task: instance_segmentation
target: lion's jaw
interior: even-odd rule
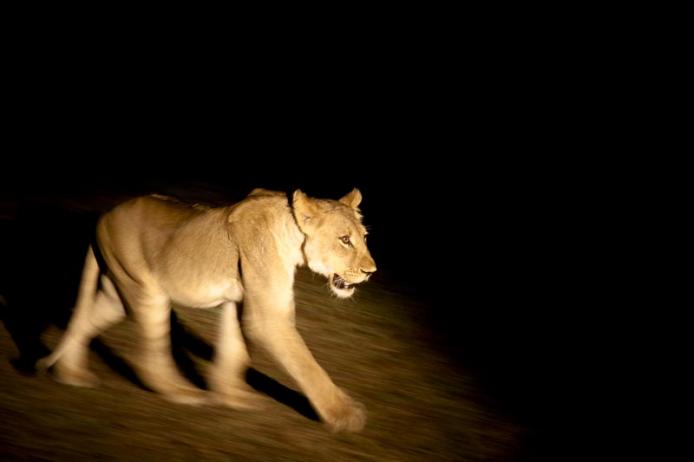
[[[305,256],[309,267],[312,271],[327,278],[329,282],[329,288],[338,298],[348,298],[352,296],[355,290],[354,287],[355,283],[350,283],[342,276],[328,267],[328,266],[321,258],[311,258],[311,255],[307,254]]]
[[[355,290],[354,285],[349,283],[342,277],[336,273],[333,273],[329,280],[330,284],[330,288],[335,295],[341,298],[348,298],[352,296]]]

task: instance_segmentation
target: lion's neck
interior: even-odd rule
[[[303,251],[304,235],[299,228],[296,222],[287,198],[280,196],[268,197],[251,198],[256,204],[247,203],[230,212],[229,221],[236,223],[236,231],[241,233],[238,244],[242,246],[255,247],[257,251],[265,253],[271,248],[276,249],[277,256],[288,269],[305,264],[305,260]]]
[[[277,238],[282,236],[286,237],[282,246],[281,251],[287,259],[287,263],[294,267],[305,265],[305,256],[303,250],[303,244],[305,240],[305,236],[298,226],[289,204],[285,197],[285,206],[282,213],[278,218],[278,228],[279,232]],[[277,240],[282,242],[281,238]]]

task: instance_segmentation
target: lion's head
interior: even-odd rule
[[[366,229],[361,222],[361,215],[358,208],[362,198],[360,191],[356,188],[338,201],[310,198],[299,189],[293,193],[293,209],[296,220],[301,230],[306,236],[303,249],[308,265],[314,272],[321,274],[328,278],[331,290],[339,297],[346,298],[353,294],[355,285],[367,280],[372,273],[376,271],[376,265],[366,245]]]

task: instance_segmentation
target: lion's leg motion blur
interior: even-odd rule
[[[130,304],[138,328],[142,354],[136,364],[138,374],[145,384],[155,391],[162,393],[164,397],[174,402],[189,404],[198,404],[205,401],[204,392],[187,381],[180,373],[175,363],[171,349],[170,322],[171,311],[169,299],[161,294],[153,295],[145,295],[141,292],[135,295],[131,294]]]
[[[311,353],[294,325],[293,302],[291,309],[274,310],[266,305],[254,306],[255,315],[249,322],[247,328],[254,340],[261,344],[290,375],[297,382],[327,426],[333,431],[359,431],[365,426],[366,416],[364,406],[354,400],[336,386]]]
[[[88,369],[88,351],[91,340],[107,328],[120,321],[125,317],[125,311],[112,282],[105,276],[101,276],[102,287],[97,293],[92,304],[72,319],[64,338],[65,345],[63,351],[55,365],[54,373],[57,380],[69,384],[83,386],[92,386],[97,383],[97,379]]]
[[[245,375],[250,363],[250,359],[239,322],[236,304],[232,301],[222,304],[222,310],[219,330],[214,360],[209,375],[209,385],[218,401],[233,408],[256,408],[261,405],[261,398],[246,384]]]
[[[46,368],[55,365],[54,374],[57,380],[64,383],[80,386],[92,386],[97,383],[97,379],[88,369],[88,349],[90,341],[104,330],[123,319],[125,315],[125,310],[113,283],[108,276],[102,274],[99,279],[99,269],[92,249],[90,246],[85,262],[78,298],[74,312],[67,329],[61,340],[52,353],[38,363],[38,368]],[[98,279],[102,283],[97,289]]]

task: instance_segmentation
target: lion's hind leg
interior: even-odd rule
[[[236,304],[232,302],[223,303],[214,361],[209,374],[209,385],[213,395],[213,399],[217,402],[235,409],[260,409],[264,407],[264,398],[256,392],[246,383],[245,376],[250,363],[250,359],[239,322]]]
[[[169,401],[185,404],[202,404],[208,401],[206,392],[194,386],[182,376],[175,363],[171,349],[170,322],[171,310],[169,299],[162,294],[154,295],[146,295],[141,292],[130,299],[130,304],[141,338],[142,354],[136,365],[138,375],[149,388],[161,394]]]
[[[89,344],[93,338],[112,325],[122,320],[125,316],[125,310],[113,284],[107,276],[101,276],[101,287],[97,292],[91,304],[87,302],[77,308],[61,341],[52,354],[44,360],[42,364],[50,365],[54,363],[53,374],[55,379],[62,383],[79,386],[97,386],[98,380],[88,367]]]

